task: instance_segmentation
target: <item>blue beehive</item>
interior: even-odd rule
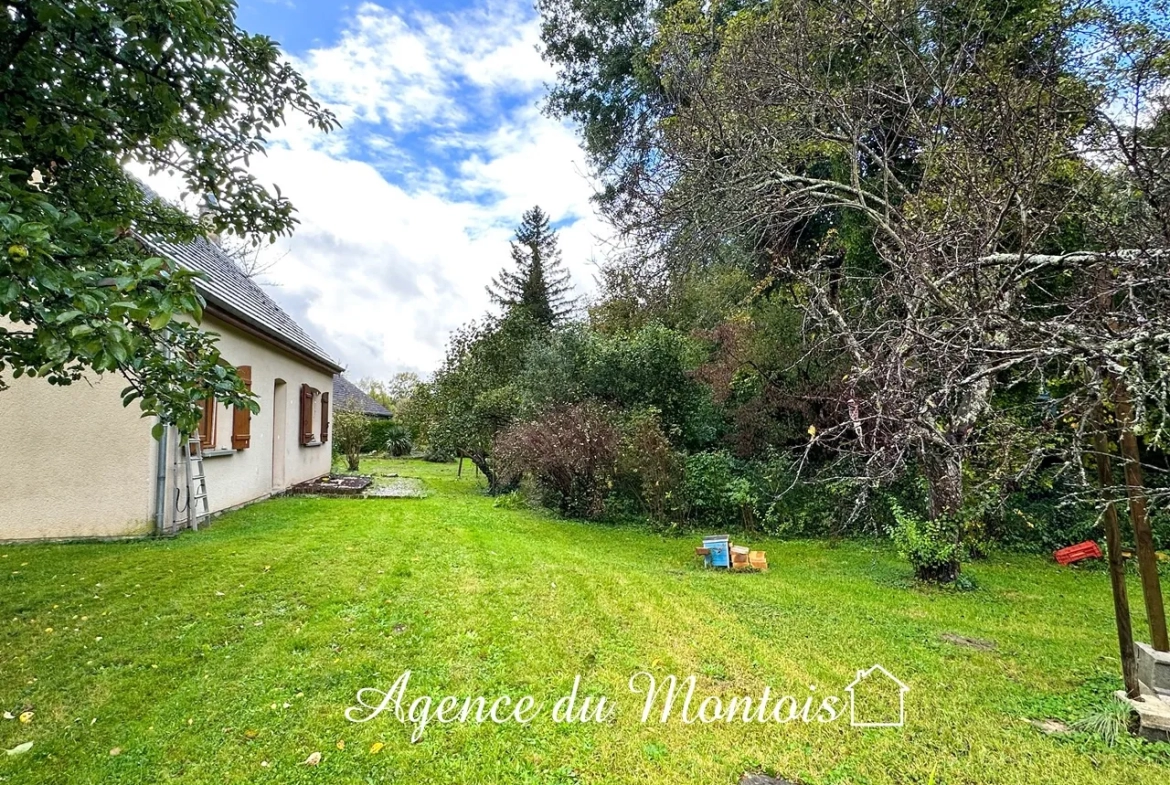
[[[709,550],[704,557],[704,566],[719,568],[730,568],[730,540],[728,535],[712,535],[703,537],[703,547]]]

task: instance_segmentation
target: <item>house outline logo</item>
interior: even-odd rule
[[[905,694],[911,689],[909,687],[880,664],[875,664],[868,669],[857,671],[856,678],[843,689],[849,693],[850,709],[850,724],[854,727],[902,727],[905,719]],[[859,721],[856,711],[855,689],[878,671],[890,682],[897,685],[899,702],[899,716],[897,722],[873,722]]]

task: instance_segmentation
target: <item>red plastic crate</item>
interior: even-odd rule
[[[1095,541],[1086,541],[1079,544],[1060,549],[1054,552],[1054,557],[1057,562],[1062,565],[1068,565],[1085,559],[1094,558],[1102,558],[1103,555],[1101,549]]]

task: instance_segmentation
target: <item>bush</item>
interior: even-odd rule
[[[631,512],[645,516],[653,522],[661,524],[678,522],[684,502],[682,490],[682,467],[678,456],[663,432],[657,410],[648,409],[626,414],[621,424],[621,439],[617,464],[617,479],[615,483],[615,494],[618,500],[630,503]]]
[[[398,457],[409,455],[413,447],[409,430],[405,426],[395,423],[392,428],[384,429],[382,447],[391,457]]]
[[[889,499],[888,504],[896,524],[890,529],[890,535],[900,555],[908,560],[914,568],[916,577],[920,579],[935,582],[952,582],[958,577],[960,565],[965,557],[965,549],[955,536],[955,524],[945,519],[928,520],[906,510],[895,500]]]
[[[456,457],[454,453],[444,448],[432,444],[428,446],[422,457],[424,461],[436,463],[447,463],[453,461]]]
[[[386,444],[390,435],[397,429],[403,427],[394,419],[387,419],[369,418],[370,427],[369,433],[363,446],[363,453],[377,453],[386,450]]]
[[[612,488],[619,451],[620,437],[611,411],[593,402],[586,402],[555,408],[537,420],[511,425],[500,434],[493,448],[502,486],[514,486],[523,476],[531,479],[542,503],[566,515],[597,519],[604,514],[607,498]]]
[[[685,461],[683,486],[688,520],[705,526],[726,529],[734,528],[748,520],[737,501],[750,497],[750,491],[745,486],[741,475],[742,465],[727,452],[722,450],[696,453],[686,457]]]

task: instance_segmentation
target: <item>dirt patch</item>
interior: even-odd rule
[[[973,649],[980,651],[992,651],[997,648],[997,644],[993,641],[974,638],[948,633],[944,633],[941,637],[943,641],[955,645]]]
[[[798,785],[794,782],[786,779],[771,777],[766,775],[755,773],[745,773],[738,782],[738,785]]]
[[[1038,730],[1047,735],[1058,735],[1070,732],[1070,728],[1064,723],[1054,719],[1037,720],[1033,719],[1028,721]]]

